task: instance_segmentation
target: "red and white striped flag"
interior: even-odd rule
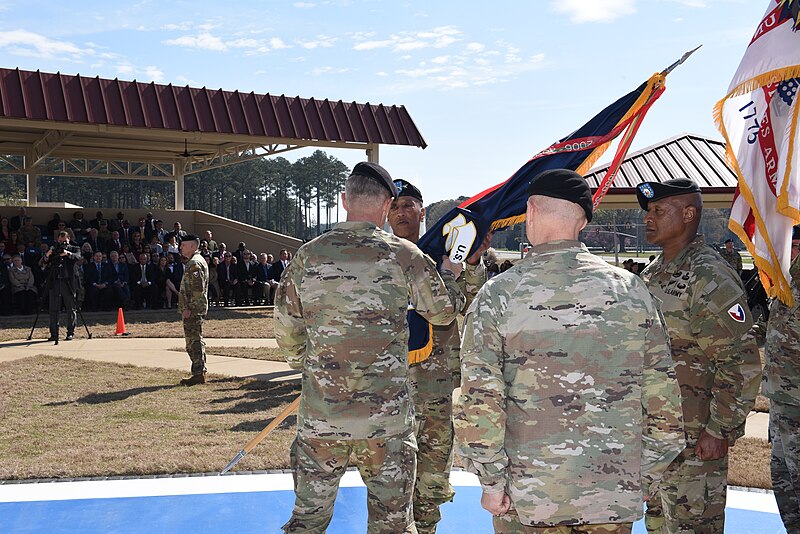
[[[714,108],[716,124],[726,141],[728,159],[738,176],[738,184],[731,211],[729,226],[742,240],[752,255],[768,294],[790,304],[792,300],[789,282],[789,271],[792,227],[800,222],[800,148],[797,95],[800,84],[800,32],[795,31],[800,0],[770,0],[767,11],[749,45],[725,96]]]

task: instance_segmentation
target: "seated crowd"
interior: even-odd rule
[[[47,276],[40,261],[60,231],[68,232],[71,244],[80,247],[82,259],[78,266],[82,285],[76,289],[83,311],[126,309],[159,309],[176,307],[184,268],[179,249],[180,240],[188,234],[177,221],[170,232],[163,228],[163,221],[156,219],[149,212],[132,226],[120,211],[115,219],[107,220],[100,211],[92,221],[85,220],[82,211],[76,211],[70,221],[63,221],[57,212],[45,227],[34,226],[24,207],[19,209],[19,214],[13,217],[0,216],[0,256],[3,264],[0,268],[0,315],[33,314],[39,305],[46,309]],[[217,243],[209,229],[201,239],[199,251],[209,264],[209,301],[212,306],[272,305],[278,281],[290,257],[288,250],[280,250],[279,261],[275,261],[272,254],[251,252],[242,241],[234,251],[229,251],[223,242]]]

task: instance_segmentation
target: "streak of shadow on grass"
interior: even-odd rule
[[[177,385],[165,385],[161,386],[153,386],[133,388],[126,390],[104,393],[96,393],[90,394],[73,401],[63,401],[46,403],[44,406],[61,406],[74,403],[95,405],[124,400],[137,395],[181,387]]]
[[[250,433],[259,432],[265,428],[268,424],[274,420],[274,418],[268,419],[242,422],[230,428],[232,432],[245,432]],[[289,415],[275,428],[278,429],[289,430],[297,424],[297,415]]]
[[[221,392],[228,392],[227,396],[215,399],[210,404],[214,405],[233,404],[233,406],[221,407],[215,410],[207,410],[199,413],[206,415],[235,414],[243,414],[259,412],[263,412],[293,401],[300,393],[300,383],[282,383],[258,381],[253,380],[241,383],[238,387],[233,387]]]

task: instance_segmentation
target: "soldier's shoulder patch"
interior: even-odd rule
[[[741,304],[737,303],[729,308],[727,312],[730,317],[737,322],[741,323],[745,323],[746,316],[745,312]]]
[[[193,276],[198,277],[200,277],[200,271],[194,271],[193,274]]]

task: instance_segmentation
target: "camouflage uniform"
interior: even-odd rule
[[[298,432],[292,451],[296,499],[292,517],[283,528],[285,532],[324,532],[331,519],[338,483],[353,452],[368,490],[369,532],[415,533],[411,504],[411,489],[414,482],[416,442],[412,427],[414,415],[408,384],[408,332],[406,312],[410,301],[421,315],[434,324],[450,324],[463,306],[463,296],[450,272],[437,275],[435,263],[409,242],[391,235],[368,222],[346,222],[301,247],[283,275],[276,293],[275,322],[276,338],[291,367],[302,370],[302,392],[298,420]]]
[[[765,353],[766,360],[764,369],[762,389],[765,395],[771,399],[770,418],[770,435],[772,439],[771,473],[773,489],[783,522],[788,532],[800,532],[800,255],[791,265],[792,291],[794,305],[790,307],[776,299],[772,303],[768,326]]]
[[[434,534],[441,516],[438,506],[453,499],[454,491],[449,482],[453,456],[453,412],[452,391],[460,384],[460,360],[459,355],[460,337],[457,320],[448,325],[433,327],[433,348],[429,358],[409,367],[409,381],[416,414],[417,470],[413,501],[414,517],[419,534]],[[486,280],[486,271],[482,262],[474,266],[468,264],[458,282],[469,303]]]
[[[743,270],[743,265],[741,256],[739,252],[733,249],[730,253],[724,248],[720,251],[720,255],[740,276]]]
[[[468,469],[478,474],[485,494],[506,492],[516,513],[494,519],[497,533],[558,526],[577,532],[626,531],[642,514],[643,496],[684,446],[679,391],[665,329],[654,300],[638,277],[595,257],[578,241],[562,240],[533,246],[530,255],[506,272],[488,281],[467,311],[461,350],[462,380],[460,406],[455,425],[460,454],[466,458]]]
[[[682,404],[686,438],[686,448],[665,473],[659,489],[660,500],[655,494],[648,504],[646,523],[649,531],[723,533],[727,480],[727,455],[717,460],[703,461],[696,457],[694,450],[703,429],[714,438],[726,439],[731,446],[743,433],[746,417],[752,408],[759,384],[760,362],[755,340],[749,332],[752,322],[746,296],[740,279],[716,251],[705,245],[703,236],[698,236],[667,265],[662,254],[646,267],[641,276],[654,296],[661,301],[661,307],[668,329],[677,374],[683,398]]]
[[[207,263],[198,250],[195,252],[186,264],[184,274],[181,281],[178,299],[178,310],[182,315],[185,309],[191,311],[191,317],[183,319],[184,332],[186,343],[186,350],[190,357],[192,363],[191,372],[193,376],[205,374],[206,370],[205,342],[202,337],[202,328],[204,319],[208,311],[208,289],[209,271]]]

